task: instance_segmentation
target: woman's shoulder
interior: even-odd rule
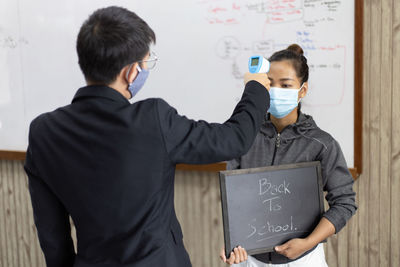
[[[302,135],[307,138],[310,138],[318,142],[322,143],[326,147],[327,147],[336,142],[335,138],[329,133],[326,131],[320,128],[315,121],[312,116],[304,113],[300,113],[298,122],[295,125],[297,131]]]

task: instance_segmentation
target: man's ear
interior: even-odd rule
[[[137,61],[136,63],[127,66],[121,71],[123,72],[123,76],[125,80],[128,84],[131,84],[134,80],[136,77],[138,73],[137,67],[138,65]]]

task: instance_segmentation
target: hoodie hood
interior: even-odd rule
[[[287,140],[295,138],[302,136],[306,133],[311,130],[318,129],[318,127],[312,117],[312,116],[303,113],[299,110],[298,117],[296,123],[289,125],[283,129],[280,135],[282,140]],[[263,124],[261,127],[260,132],[270,138],[275,138],[278,133],[275,126],[270,119],[270,115],[269,113],[265,115],[265,119]]]

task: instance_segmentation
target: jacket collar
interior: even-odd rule
[[[80,88],[75,95],[72,101],[72,103],[73,103],[82,99],[86,98],[90,98],[97,97],[109,99],[113,101],[114,101],[122,103],[129,104],[131,103],[122,95],[117,91],[116,90],[106,86],[93,85]]]
[[[315,122],[311,116],[303,113],[299,110],[297,122],[288,126],[282,130],[281,135],[281,139],[292,139],[304,135],[307,131],[318,128]],[[277,131],[270,119],[270,115],[269,113],[265,115],[265,119],[263,124],[260,130],[263,134],[271,138],[275,138]]]

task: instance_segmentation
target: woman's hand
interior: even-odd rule
[[[275,247],[275,251],[285,256],[290,259],[295,259],[299,257],[309,250],[316,246],[316,245],[329,237],[335,233],[335,226],[327,219],[324,216],[320,221],[317,226],[311,234],[307,237],[303,239],[296,238],[289,241],[282,245]]]
[[[275,251],[280,254],[281,254],[290,259],[293,260],[299,257],[312,248],[309,243],[306,239],[295,238],[295,239],[290,240],[282,245],[278,246],[275,247]]]
[[[239,246],[235,248],[234,249],[230,254],[229,258],[227,259],[225,255],[225,250],[224,246],[221,250],[220,255],[221,260],[226,263],[231,265],[232,264],[237,264],[247,260],[248,255],[245,249]]]

